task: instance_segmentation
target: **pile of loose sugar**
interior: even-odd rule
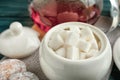
[[[50,48],[58,55],[65,58],[73,60],[81,60],[90,58],[95,57],[99,55],[100,47],[101,49],[101,44],[99,39],[95,33],[93,32],[91,28],[87,27],[84,27],[77,26],[73,27],[70,27],[59,30],[54,31],[52,34],[48,43],[49,48]]]

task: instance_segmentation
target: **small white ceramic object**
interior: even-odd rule
[[[110,67],[112,59],[112,53],[110,43],[108,39],[105,34],[101,30],[96,27],[85,23],[75,22],[68,22],[66,23],[60,24],[56,26],[49,31],[48,32],[43,39],[41,44],[40,51],[40,64],[43,71],[47,77],[51,80],[102,80],[102,79],[107,73]],[[48,45],[48,41],[49,43],[50,38],[53,33],[54,32],[58,30],[64,29],[70,27],[75,27],[77,26],[88,27],[96,34],[99,39],[101,43],[101,48],[99,52],[101,54],[96,57],[82,60],[73,60],[62,57],[54,53],[54,52]],[[84,55],[80,55],[80,57],[84,58]]]
[[[37,50],[40,44],[40,43],[37,32],[36,32],[33,30],[27,27],[23,27],[21,23],[17,22],[13,22],[12,24],[11,22],[10,28],[7,30],[6,30],[0,34],[0,53],[4,55],[5,56],[12,58],[22,58],[30,55],[36,50]]]
[[[116,65],[120,71],[120,36],[116,41],[113,47],[113,58],[116,64]]]

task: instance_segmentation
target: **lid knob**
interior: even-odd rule
[[[14,22],[10,24],[10,29],[13,33],[13,34],[17,35],[21,33],[22,32],[22,28],[23,28],[22,24],[18,22]]]

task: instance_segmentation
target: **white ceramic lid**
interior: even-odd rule
[[[119,70],[120,70],[120,36],[116,41],[113,47],[113,58],[115,62],[115,63]]]
[[[26,27],[23,27],[21,23],[17,22],[12,22],[9,28],[9,29],[6,30],[0,34],[0,53],[1,53],[6,56],[8,57],[15,58],[21,58],[25,57],[29,55],[33,52],[39,47],[40,43],[37,32],[36,32],[30,28]]]

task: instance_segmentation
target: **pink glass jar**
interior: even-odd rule
[[[101,0],[33,0],[33,1],[30,6],[29,8],[31,17],[33,19],[34,23],[38,25],[42,31],[47,32],[49,29],[58,24],[66,22],[83,22],[91,24],[94,24],[96,22],[100,15],[102,9],[102,5],[103,1]]]

